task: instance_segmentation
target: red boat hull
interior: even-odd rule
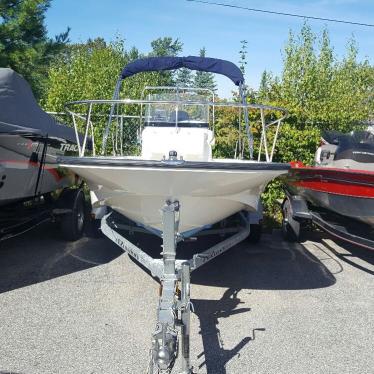
[[[348,217],[364,222],[374,227],[374,172],[359,170],[337,169],[325,167],[313,167],[299,166],[296,164],[291,169],[287,177],[287,187],[293,195],[299,195],[316,207],[321,207],[342,215]]]

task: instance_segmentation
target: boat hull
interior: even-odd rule
[[[75,177],[72,172],[62,169],[57,163],[57,157],[64,155],[67,149],[73,149],[76,145],[53,139],[33,134],[26,134],[22,135],[14,134],[0,134],[0,206],[11,204],[19,201],[26,200],[38,195],[42,195],[72,185],[75,181]]]
[[[291,169],[287,177],[287,189],[294,195],[299,195],[316,207],[320,207],[350,218],[369,224],[370,226],[374,226],[374,172],[370,171],[356,170],[338,169],[326,167],[297,167]]]
[[[161,210],[167,200],[173,201],[177,200],[180,204],[179,233],[185,233],[192,230],[197,230],[217,222],[243,209],[254,212],[258,210],[260,195],[269,181],[286,172],[288,165],[244,162],[239,163],[215,162],[192,162],[172,163],[153,161],[132,160],[113,158],[86,158],[69,158],[60,160],[61,165],[70,169],[85,179],[97,200],[94,205],[107,205],[130,219],[154,230],[162,231]]]

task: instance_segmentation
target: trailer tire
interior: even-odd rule
[[[299,232],[297,233],[293,230],[289,222],[289,220],[293,219],[291,212],[291,204],[288,198],[285,198],[285,199],[282,205],[282,216],[283,214],[282,223],[282,230],[281,228],[283,239],[286,241],[291,242],[295,242],[299,241],[300,237],[300,230],[301,226],[299,224]]]
[[[85,200],[83,191],[80,189],[72,189],[66,191],[63,196],[63,199],[71,210],[71,213],[67,213],[61,216],[60,228],[62,233],[63,238],[68,241],[75,241],[81,238],[84,230],[85,224]]]
[[[261,238],[262,234],[262,224],[260,223],[256,224],[250,224],[250,233],[247,239],[248,241],[249,242],[254,244],[259,242]]]

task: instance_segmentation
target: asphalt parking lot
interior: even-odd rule
[[[192,362],[196,373],[228,374],[245,373],[267,374],[312,373],[374,373],[374,254],[337,243],[319,233],[310,234],[304,244],[290,244],[282,241],[278,231],[264,236],[260,245],[255,246],[243,243],[193,273],[191,293],[195,310],[192,316]],[[43,225],[25,235],[0,243],[0,373],[29,374],[94,374],[146,373],[151,333],[155,326],[158,284],[124,253],[107,239],[85,237],[76,243],[66,243],[58,238],[58,233],[51,225]]]

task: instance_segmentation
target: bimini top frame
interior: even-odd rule
[[[67,103],[66,108],[67,112],[71,114],[73,118],[74,126],[77,127],[76,118],[82,118],[81,114],[73,111],[71,105],[87,104],[87,113],[85,116],[86,127],[83,142],[79,142],[79,152],[80,156],[84,156],[87,141],[86,140],[90,129],[93,134],[93,127],[91,119],[93,105],[98,104],[103,104],[110,105],[110,109],[109,118],[103,135],[102,146],[102,154],[105,153],[112,124],[114,118],[129,117],[125,115],[119,115],[114,112],[119,105],[127,106],[136,104],[141,107],[147,104],[174,105],[177,113],[179,106],[194,105],[198,106],[204,105],[212,108],[213,127],[214,125],[214,110],[218,107],[226,107],[237,108],[243,112],[246,136],[247,136],[250,159],[253,159],[254,147],[252,130],[249,124],[249,109],[259,110],[261,115],[262,132],[258,159],[260,160],[262,148],[264,149],[266,162],[271,162],[273,157],[277,137],[282,120],[287,116],[287,111],[282,108],[264,105],[247,104],[243,75],[240,69],[234,64],[228,61],[203,57],[190,56],[186,57],[152,57],[133,61],[124,68],[119,77],[116,84],[112,100],[84,100]],[[230,79],[233,83],[239,87],[240,102],[229,103],[227,102],[215,102],[214,92],[209,101],[205,101],[179,100],[156,100],[140,100],[120,99],[120,91],[123,79],[127,78],[141,72],[173,70],[173,69],[186,68],[194,70],[216,73],[224,75]],[[277,124],[273,144],[269,147],[266,135],[267,127]],[[267,124],[265,118],[265,111],[277,111],[281,113],[281,117]],[[202,91],[196,87],[195,91]],[[178,87],[174,87],[173,90],[178,90]],[[142,119],[142,114],[137,118]],[[159,88],[166,89],[166,87],[160,87]]]
[[[122,80],[142,72],[160,71],[173,70],[183,68],[200,71],[215,73],[223,75],[229,78],[233,83],[239,87],[239,93],[243,104],[246,104],[246,96],[244,88],[244,77],[241,70],[234,64],[228,61],[219,59],[204,57],[193,56],[181,57],[164,56],[162,57],[150,57],[136,60],[125,66],[121,73],[116,85],[113,97],[114,100],[119,99],[119,96]],[[250,158],[253,159],[253,135],[249,126],[248,110],[244,109],[244,117],[249,146]],[[114,104],[111,108],[108,124],[103,137],[102,152],[104,153],[109,133],[112,116],[114,113],[115,108]]]

